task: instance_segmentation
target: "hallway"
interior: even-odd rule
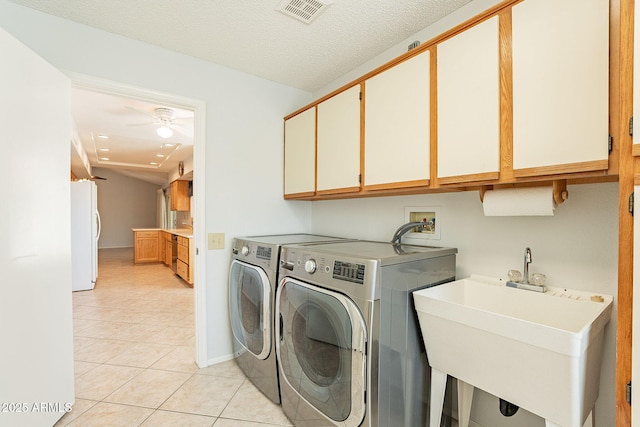
[[[192,426],[241,427],[278,426],[291,425],[278,406],[273,404],[248,381],[232,360],[201,369],[194,363],[195,343],[193,306],[194,291],[162,264],[133,265],[132,248],[100,250],[99,279],[94,291],[73,292],[75,375],[75,389],[76,401],[72,411],[64,416],[55,426]]]

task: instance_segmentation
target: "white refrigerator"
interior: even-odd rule
[[[97,208],[97,187],[94,181],[72,181],[71,186],[71,234],[72,268],[72,291],[92,290],[96,282],[98,271],[98,239],[100,235],[100,218]]]

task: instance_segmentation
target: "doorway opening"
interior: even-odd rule
[[[99,94],[104,94],[136,100],[142,103],[153,103],[162,104],[163,111],[158,115],[157,120],[140,114],[141,121],[140,126],[165,127],[170,128],[175,132],[182,131],[176,112],[193,112],[192,142],[192,175],[187,177],[192,180],[192,186],[190,190],[192,197],[191,213],[194,244],[194,264],[193,272],[195,340],[195,361],[200,368],[207,365],[205,280],[206,276],[206,265],[199,249],[204,247],[205,227],[204,223],[205,189],[205,102],[199,100],[133,86],[75,73],[69,73],[73,88]],[[128,175],[135,176],[135,168],[124,164],[122,166]],[[186,160],[180,163],[180,172],[184,172]],[[169,158],[178,151],[166,147],[169,151]],[[148,165],[148,170],[158,170],[157,165]],[[168,120],[173,113],[177,122]],[[91,138],[100,138],[98,133]]]

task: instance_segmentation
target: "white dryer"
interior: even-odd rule
[[[455,280],[455,249],[393,244],[380,242],[352,241],[319,244],[311,246],[286,245],[282,248],[280,276],[276,299],[277,314],[276,331],[282,407],[293,424],[300,427],[340,426],[411,427],[428,424],[429,369],[411,297],[413,291]]]
[[[275,403],[280,403],[280,397],[274,335],[274,303],[281,245],[287,243],[307,244],[340,240],[340,238],[308,234],[288,234],[282,235],[255,236],[233,239],[229,278],[229,310],[234,342],[234,350],[237,364],[262,393]]]

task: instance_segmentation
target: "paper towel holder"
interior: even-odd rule
[[[558,206],[563,202],[568,199],[569,195],[567,189],[567,180],[554,180],[552,184],[553,184],[553,195],[554,201]],[[486,191],[495,189],[493,185],[482,185],[479,189],[479,196],[482,203],[484,200],[484,195]]]

